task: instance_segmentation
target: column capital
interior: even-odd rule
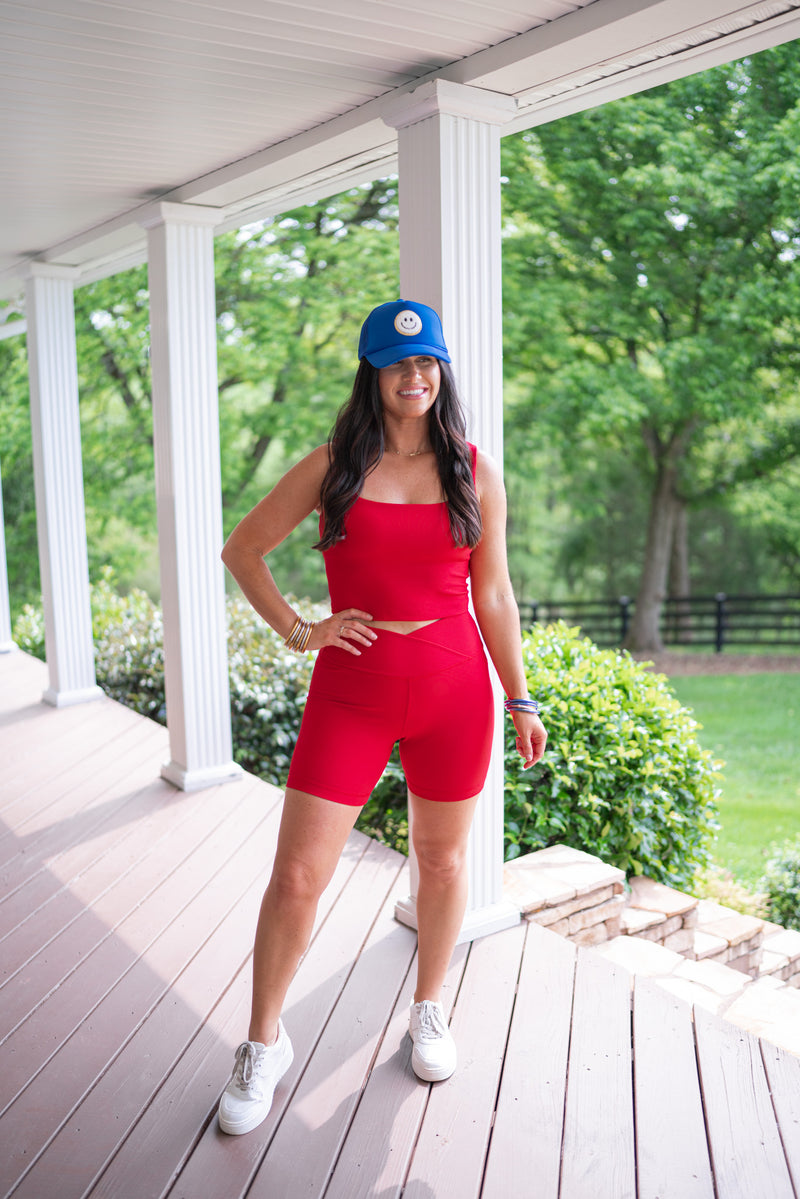
[[[147,230],[165,224],[177,224],[213,227],[221,223],[224,214],[219,208],[202,205],[164,201],[158,201],[146,207],[139,216],[138,223]]]
[[[385,123],[398,130],[420,122],[436,115],[446,115],[463,117],[488,124],[501,125],[511,120],[517,113],[517,101],[508,95],[440,79],[436,79],[420,85],[415,91],[391,98],[381,115]]]
[[[69,265],[38,260],[31,260],[22,264],[19,269],[19,276],[26,282],[35,279],[48,279],[75,282],[80,278],[80,271],[78,267]]]

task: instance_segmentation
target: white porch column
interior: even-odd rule
[[[161,775],[185,791],[240,778],[241,771],[232,758],[223,567],[221,563],[222,529],[214,276],[213,226],[219,218],[217,210],[196,206],[163,203],[155,205],[142,223],[147,228],[151,323],[151,354],[160,571],[164,628],[165,682],[171,758]]]
[[[90,604],[81,449],[73,291],[74,271],[70,268],[34,263],[26,267],[26,297],[32,433],[38,539],[49,685],[42,698],[53,706],[65,706],[98,698],[103,694],[96,685]]]
[[[8,653],[18,648],[13,640],[11,618],[4,526],[2,491],[2,479],[0,473],[0,653]]]
[[[468,410],[471,438],[502,465],[503,455],[500,166],[500,127],[514,115],[517,106],[510,97],[438,79],[399,99],[385,120],[398,129],[400,196],[400,297],[426,302],[440,312],[461,393]],[[503,836],[503,716],[499,683],[495,676],[496,720],[494,748],[487,784],[478,806],[470,842],[470,895],[461,941],[509,927],[520,919],[519,910],[502,896]],[[414,894],[396,907],[398,920],[416,926]],[[412,888],[417,874],[412,860]]]

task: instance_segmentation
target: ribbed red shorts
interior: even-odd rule
[[[364,805],[386,766],[395,742],[399,742],[401,760],[410,791],[423,798],[440,801],[461,801],[478,794],[484,786],[491,753],[495,707],[486,658],[479,632],[469,612],[437,621],[408,635],[377,629],[377,640],[358,657],[330,646],[319,652],[288,778],[288,786],[341,804]]]

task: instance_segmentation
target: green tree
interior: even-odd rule
[[[397,293],[397,182],[389,178],[217,238],[215,250],[224,525],[229,529],[264,493],[290,463],[326,438],[337,411],[349,394],[360,322],[367,308]],[[145,266],[75,290],[84,476],[91,577],[96,578],[109,563],[124,590],[136,584],[158,594],[149,343],[149,298]],[[24,337],[0,342],[2,424],[0,434],[10,575],[15,609],[38,592],[27,373]],[[275,551],[284,584],[302,594],[325,591],[319,556],[309,549],[317,535],[311,528]]]
[[[800,405],[797,388],[799,293],[796,259],[800,238],[800,175],[796,152],[800,120],[800,45],[796,43],[508,139],[505,148],[507,354],[514,368],[528,373],[533,391],[537,432],[545,430],[578,465],[600,454],[625,455],[649,495],[631,646],[651,650],[660,648],[659,617],[682,513],[726,494],[751,479],[768,477],[800,454]]]

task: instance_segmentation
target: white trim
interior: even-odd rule
[[[506,95],[441,79],[436,79],[421,85],[408,95],[392,98],[384,107],[382,118],[387,125],[399,130],[418,123],[431,117],[444,114],[496,125],[506,124],[517,111],[516,99]]]
[[[16,319],[0,325],[0,340],[4,340],[9,339],[15,336],[19,336],[27,332],[27,321],[24,319]]]
[[[689,76],[783,43],[800,39],[800,15],[792,11],[770,23],[769,29],[745,29],[711,43],[685,49],[657,62],[649,62],[635,66],[624,66],[618,71],[609,70],[609,76],[554,95],[536,96],[544,89],[535,87],[520,96],[518,115],[503,129],[503,136],[511,135]],[[525,94],[532,99],[530,105],[525,105]],[[776,28],[782,32],[779,38],[774,37]],[[735,45],[739,51],[731,53]]]
[[[219,224],[222,213],[219,208],[206,205],[157,201],[141,212],[138,217],[138,222],[144,229],[149,230],[165,224],[215,228]]]
[[[170,762],[164,765],[161,770],[161,777],[183,791],[192,792],[223,784],[241,781],[243,777],[243,771],[237,764],[231,761],[217,767],[189,770],[174,762]]]
[[[728,0],[628,0],[599,0],[480,51],[290,138],[171,189],[156,202],[213,206],[219,213],[215,228],[227,228],[335,193],[357,175],[361,181],[391,172],[395,147],[383,119],[404,99],[433,83],[469,86],[474,92],[539,98],[515,116],[504,132],[516,132],[800,36],[800,0],[779,0],[733,8]],[[77,266],[84,281],[100,278],[139,260],[140,223],[154,203],[150,199],[101,224],[47,248],[38,259]],[[0,273],[0,295],[14,295],[24,263]],[[641,62],[642,52],[660,56],[658,61]],[[690,49],[679,43],[690,36],[699,43]],[[585,78],[603,68],[604,78]]]

